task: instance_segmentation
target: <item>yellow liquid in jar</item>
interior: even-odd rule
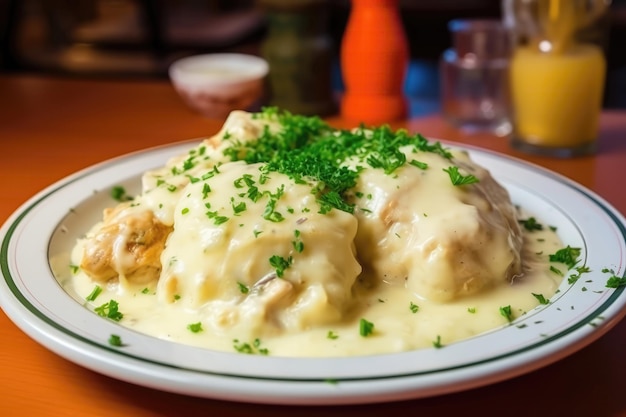
[[[603,92],[606,64],[601,49],[592,45],[578,45],[561,54],[542,53],[534,49],[522,47],[515,51],[511,64],[511,80],[512,98],[515,114],[515,135],[522,140],[533,145],[551,147],[577,147],[594,141],[597,136],[598,122]]]

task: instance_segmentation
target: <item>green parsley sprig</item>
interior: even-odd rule
[[[119,202],[129,201],[133,200],[133,197],[127,194],[126,189],[122,186],[114,186],[111,190],[111,197],[115,200]]]
[[[99,306],[94,309],[97,314],[102,317],[108,318],[115,321],[120,321],[123,317],[123,313],[120,312],[118,302],[112,299],[110,301]]]
[[[364,337],[367,337],[371,335],[374,331],[374,323],[371,322],[363,318],[361,318],[359,322],[359,334]]]
[[[269,351],[267,348],[263,347],[260,339],[256,338],[252,343],[245,342],[241,342],[237,339],[233,339],[233,347],[238,353],[247,354],[253,354],[268,355]]]
[[[557,262],[565,264],[569,269],[574,268],[576,264],[580,261],[581,249],[572,247],[568,245],[568,246],[559,250],[555,253],[549,255],[549,260],[552,262]]]
[[[606,284],[604,285],[608,288],[618,288],[624,286],[626,286],[626,276],[620,277],[616,275],[615,271],[611,269],[605,268],[601,270],[604,273],[610,273],[611,275],[607,280]]]
[[[459,168],[456,166],[451,166],[448,168],[442,170],[448,174],[451,181],[454,186],[459,186],[473,184],[479,182],[479,179],[475,176],[471,174],[463,175],[459,172]]]
[[[254,119],[267,122],[263,131],[256,140],[240,141],[230,137],[224,155],[232,161],[242,160],[249,164],[256,163],[263,163],[267,172],[279,172],[288,176],[296,183],[317,183],[313,186],[321,208],[320,213],[327,213],[333,208],[352,213],[355,206],[348,201],[347,191],[355,187],[359,174],[366,166],[382,170],[389,175],[405,165],[414,165],[421,169],[427,169],[427,165],[412,159],[408,161],[401,147],[410,146],[416,152],[430,152],[438,154],[447,159],[451,159],[453,155],[438,142],[431,142],[419,134],[412,135],[402,129],[393,131],[389,126],[368,127],[362,126],[352,130],[334,129],[318,117],[310,117],[292,114],[274,107],[264,107],[261,112],[252,114]],[[354,157],[364,163],[355,168],[348,167],[344,162]],[[280,123],[281,129],[270,129],[270,123]]]

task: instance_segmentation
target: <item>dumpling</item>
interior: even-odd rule
[[[497,284],[509,282],[522,273],[521,254],[523,238],[515,216],[515,209],[506,190],[493,180],[489,172],[472,162],[466,153],[456,152],[451,160],[433,152],[414,153],[410,146],[403,149],[408,161],[419,160],[422,168],[407,163],[390,175],[385,175],[379,170],[364,167],[354,191],[360,198],[354,197],[359,226],[356,242],[359,258],[367,269],[371,269],[382,282],[404,286],[418,297],[435,301],[446,302],[487,289]],[[473,175],[478,181],[472,184],[453,185],[449,171],[450,167],[463,176]]]
[[[83,253],[80,264],[81,269],[94,280],[100,282],[104,282],[114,279],[119,279],[123,284],[128,283],[142,284],[158,280],[161,270],[160,256],[171,228],[160,222],[151,211],[127,202],[119,204],[116,208],[105,209],[102,222],[95,226],[91,232],[84,239]]]
[[[232,162],[218,167],[211,178],[188,184],[176,206],[174,227],[161,257],[164,269],[156,292],[162,302],[181,303],[191,309],[203,308],[217,325],[242,325],[294,330],[340,320],[350,304],[352,287],[362,269],[355,257],[354,237],[357,229],[357,219],[349,213],[334,209],[322,215],[312,184],[296,183],[284,174],[263,171],[263,165]]]

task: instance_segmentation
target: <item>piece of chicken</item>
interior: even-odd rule
[[[174,211],[174,229],[161,256],[163,270],[156,291],[161,302],[182,305],[189,309],[203,309],[209,322],[254,328],[260,332],[282,330],[294,331],[339,321],[352,302],[352,288],[362,269],[356,260],[353,242],[358,223],[351,214],[338,210],[322,213],[316,196],[311,191],[315,185],[295,182],[286,175],[274,172],[266,176],[261,170],[261,165],[235,162],[221,165],[219,173],[205,180],[188,184]]]
[[[122,203],[116,207],[105,210],[102,222],[85,238],[83,256],[80,266],[94,281],[103,282],[118,278],[137,284],[143,284],[158,280],[161,269],[160,256],[172,227],[167,226],[158,221],[152,211],[134,206],[129,203]]]
[[[483,291],[502,283],[510,283],[523,273],[521,258],[523,238],[515,216],[515,209],[506,190],[496,182],[487,171],[473,163],[465,153],[458,153],[451,161],[433,153],[414,154],[407,152],[407,158],[418,158],[429,166],[425,171],[409,165],[399,168],[393,175],[384,175],[370,167],[361,173],[356,190],[365,195],[369,193],[369,198],[355,198],[355,202],[367,210],[356,210],[359,226],[356,242],[360,260],[387,284],[404,286],[418,297],[440,302],[447,302]],[[460,167],[464,175],[474,175],[479,182],[469,185],[454,186],[445,170],[452,165]]]

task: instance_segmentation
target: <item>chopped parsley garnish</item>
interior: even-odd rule
[[[87,301],[93,301],[99,296],[102,291],[102,289],[99,285],[95,285],[94,289],[91,292],[86,298]]]
[[[428,164],[426,163],[415,160],[412,160],[408,163],[420,169],[424,170],[428,168]]]
[[[201,322],[197,322],[195,323],[191,323],[187,325],[187,329],[191,331],[193,333],[198,333],[202,331],[203,330]]]
[[[573,284],[577,282],[580,278],[581,275],[579,274],[571,274],[568,278],[568,282],[569,284]]]
[[[245,186],[250,187],[254,186],[255,182],[251,174],[244,174],[243,176],[235,180],[234,183],[235,188],[241,189],[245,187]]]
[[[581,248],[573,248],[568,245],[567,247],[559,250],[555,253],[549,255],[549,260],[552,262],[557,262],[565,264],[570,270],[578,263],[581,252]]]
[[[411,301],[409,307],[410,311],[413,313],[417,313],[419,310],[419,306]]]
[[[252,343],[241,342],[237,339],[233,339],[233,347],[237,352],[245,354],[255,354],[268,355],[270,351],[266,348],[262,347],[260,339],[256,338]]]
[[[412,135],[402,129],[394,131],[388,126],[383,126],[367,128],[363,125],[356,129],[346,130],[333,128],[320,118],[297,115],[271,107],[264,107],[261,112],[252,114],[253,119],[268,122],[256,139],[243,141],[231,137],[223,154],[232,161],[243,161],[249,164],[262,163],[264,173],[278,172],[286,175],[298,184],[310,184],[320,206],[320,213],[324,214],[335,208],[352,214],[355,206],[349,202],[349,191],[355,187],[360,172],[367,167],[381,170],[388,175],[395,174],[398,169],[406,165],[412,165],[421,169],[427,169],[428,165],[412,158],[407,162],[407,148],[414,153],[423,152],[436,153],[447,159],[452,159],[452,154],[438,142],[431,143],[421,134]],[[255,182],[245,176],[235,181],[235,187],[240,188],[247,186],[250,198],[259,198]],[[276,212],[273,203],[267,206],[266,219],[272,221],[282,221],[282,216]],[[269,122],[281,124],[281,129],[270,129]],[[348,160],[356,162],[356,166],[345,166]],[[466,176],[464,182],[471,181],[472,176]],[[258,184],[263,184],[265,179],[260,179]]]
[[[120,347],[124,345],[123,344],[120,336],[115,334],[111,334],[108,340],[109,345],[116,347]]]
[[[587,273],[587,272],[591,272],[591,268],[585,265],[581,266],[577,266],[575,270],[576,272],[577,279],[580,278],[581,275]]]
[[[546,299],[544,295],[543,294],[539,294],[533,293],[531,294],[538,300],[540,304],[545,305],[549,303],[549,299]]]
[[[232,198],[231,201],[231,205],[233,210],[233,214],[237,216],[246,211],[247,207],[245,202],[243,202],[235,203],[234,198]]]
[[[277,199],[272,198],[268,202],[266,206],[263,214],[263,218],[269,221],[277,223],[284,220],[284,216],[280,212],[276,211],[276,207]]]
[[[196,164],[196,163],[193,157],[190,157],[183,162],[183,171],[186,171],[192,169]]]
[[[334,332],[335,331],[329,330],[327,334],[327,338],[333,340],[335,340],[339,338],[339,335]]]
[[[564,276],[564,273],[560,270],[554,266],[552,264],[549,268],[550,271],[560,276]]]
[[[209,184],[208,183],[204,183],[203,185],[202,196],[203,194],[203,199],[205,199],[211,191],[211,188]]]
[[[366,337],[372,334],[374,330],[374,324],[363,318],[361,318],[359,322],[359,332],[361,336]]]
[[[213,219],[215,225],[219,225],[224,223],[228,221],[229,219],[228,217],[219,215],[217,211],[210,211],[210,210],[206,212],[206,216],[210,219]]]
[[[444,347],[444,346],[441,341],[441,336],[439,335],[438,334],[436,338],[433,342],[433,347],[437,348],[438,349]]]
[[[249,291],[249,287],[246,285],[240,282],[237,282],[238,287],[240,292],[243,294],[247,294]]]
[[[507,319],[508,322],[512,322],[513,320],[513,315],[510,304],[509,306],[504,306],[499,308],[500,314]]]
[[[111,191],[111,197],[115,200],[120,202],[133,200],[132,196],[128,195],[124,187],[120,186],[114,186]]]
[[[612,275],[607,281],[605,285],[606,285],[607,288],[617,288],[622,286],[626,286],[626,277],[619,277],[615,275]]]
[[[300,240],[294,240],[292,243],[295,251],[299,253],[302,253],[304,249],[304,243]]]
[[[290,255],[288,258],[284,258],[278,255],[273,255],[269,260],[270,265],[276,270],[276,275],[280,278],[282,278],[286,269],[290,267],[294,259]]]
[[[99,316],[108,318],[115,321],[119,321],[123,318],[123,314],[119,311],[119,307],[118,303],[114,300],[110,300],[110,301],[100,306],[95,308],[94,310]]]
[[[340,195],[340,194],[335,191],[331,191],[319,197],[320,209],[320,213],[325,213],[329,212],[332,207],[336,208],[349,213],[354,213],[354,205],[345,202]]]
[[[382,169],[384,173],[388,175],[392,173],[397,169],[406,163],[406,156],[399,149],[387,148],[385,153],[374,153],[370,155],[367,159],[367,163],[373,168],[377,168]]]
[[[451,166],[447,169],[443,169],[444,172],[447,172],[450,178],[453,185],[456,186],[467,185],[479,182],[478,178],[470,174],[465,176],[460,173],[458,166]]]
[[[542,224],[537,222],[536,218],[532,217],[530,217],[527,219],[518,220],[519,224],[523,226],[527,231],[538,231],[543,230],[543,226]]]
[[[214,219],[214,221],[215,225],[219,225],[224,223],[229,220],[229,218],[225,216],[216,216]]]

